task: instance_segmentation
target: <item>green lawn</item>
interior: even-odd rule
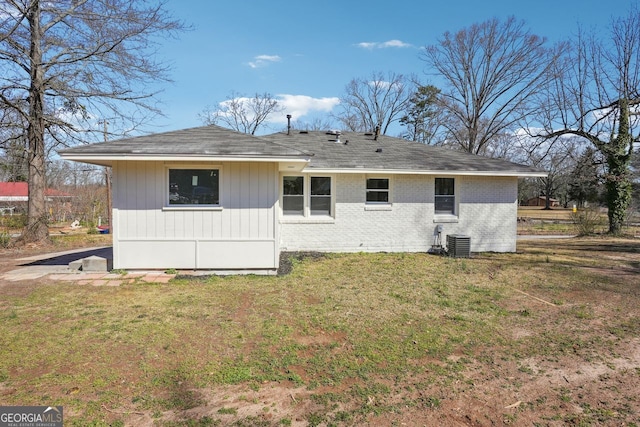
[[[623,375],[617,361],[640,332],[638,274],[640,251],[636,240],[574,239],[564,242],[520,242],[518,254],[481,254],[469,259],[454,259],[422,254],[333,254],[296,260],[291,274],[275,277],[178,278],[167,284],[134,284],[117,287],[97,287],[58,283],[5,284],[0,290],[0,405],[64,405],[66,425],[95,426],[142,424],[164,426],[253,425],[398,425],[415,421],[454,421],[452,408],[486,395],[486,411],[467,408],[479,425],[494,417],[505,422],[566,422],[578,425],[630,425],[640,417],[640,406],[631,386],[640,383],[640,366],[636,365]],[[617,387],[602,409],[602,395],[580,382],[528,388],[554,369],[597,362],[611,365],[609,379],[599,379],[598,387]],[[636,272],[632,281],[610,269]],[[523,403],[505,410],[515,400]]]

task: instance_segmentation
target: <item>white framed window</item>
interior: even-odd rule
[[[309,201],[310,215],[315,215],[332,216],[332,198],[331,177],[323,176],[310,176],[310,197]]]
[[[370,177],[366,179],[366,200],[365,198],[367,204],[390,204],[391,200],[390,193],[390,179],[381,177]]]
[[[456,215],[455,183],[455,178],[435,178],[435,195],[434,206],[436,215]]]
[[[192,207],[220,207],[220,173],[221,169],[218,167],[169,166],[167,169],[167,207],[185,208]]]
[[[282,186],[281,191],[281,195],[282,215],[287,218],[332,217],[334,214],[334,180],[332,176],[290,175],[283,175],[281,181]]]
[[[304,176],[283,176],[282,186],[283,196],[282,209],[284,215],[304,215]]]

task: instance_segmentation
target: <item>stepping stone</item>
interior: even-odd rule
[[[82,269],[83,263],[81,259],[80,260],[76,260],[69,263],[68,265],[69,269],[73,271],[78,271]]]
[[[108,272],[107,265],[107,259],[102,257],[95,256],[91,256],[81,260],[82,264],[82,272]]]

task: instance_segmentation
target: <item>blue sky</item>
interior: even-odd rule
[[[550,42],[572,37],[579,23],[585,28],[605,29],[613,13],[625,15],[630,3],[626,0],[597,1],[593,0],[490,0],[420,1],[414,0],[374,1],[328,0],[319,1],[243,0],[228,1],[210,0],[168,0],[167,7],[175,17],[192,26],[193,30],[182,34],[178,40],[163,41],[160,54],[172,67],[171,77],[175,82],[161,85],[164,117],[155,120],[151,131],[158,132],[203,125],[198,115],[206,108],[225,100],[233,92],[248,95],[267,92],[275,96],[286,109],[266,131],[279,131],[285,127],[287,113],[293,114],[293,120],[308,122],[318,116],[327,116],[346,86],[353,78],[368,78],[373,72],[415,74],[424,82],[438,84],[426,72],[424,63],[419,57],[421,48],[434,43],[446,31],[454,32],[471,24],[495,17],[502,18],[512,15],[525,21],[532,32],[548,38]]]

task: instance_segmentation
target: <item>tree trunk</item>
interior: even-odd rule
[[[609,168],[609,172],[606,177],[606,199],[608,208],[609,234],[617,235],[621,233],[626,218],[627,210],[631,201],[632,191],[632,186],[629,177],[628,163],[619,158],[615,159],[611,158],[608,160]]]
[[[20,239],[24,243],[45,241],[49,238],[45,200],[45,155],[44,132],[44,79],[42,65],[42,52],[41,43],[42,37],[40,23],[40,7],[39,0],[33,0],[27,17],[29,22],[31,35],[30,54],[30,75],[31,83],[29,91],[29,123],[27,131],[28,145],[28,171],[29,175],[28,190],[28,211],[27,226]]]
[[[630,177],[630,156],[633,149],[633,143],[630,131],[629,120],[629,103],[626,98],[622,98],[619,102],[620,113],[618,133],[608,146],[606,150],[608,171],[606,178],[606,184],[609,226],[609,233],[616,235],[620,234],[626,218],[627,210],[630,204],[632,196],[632,187]]]

